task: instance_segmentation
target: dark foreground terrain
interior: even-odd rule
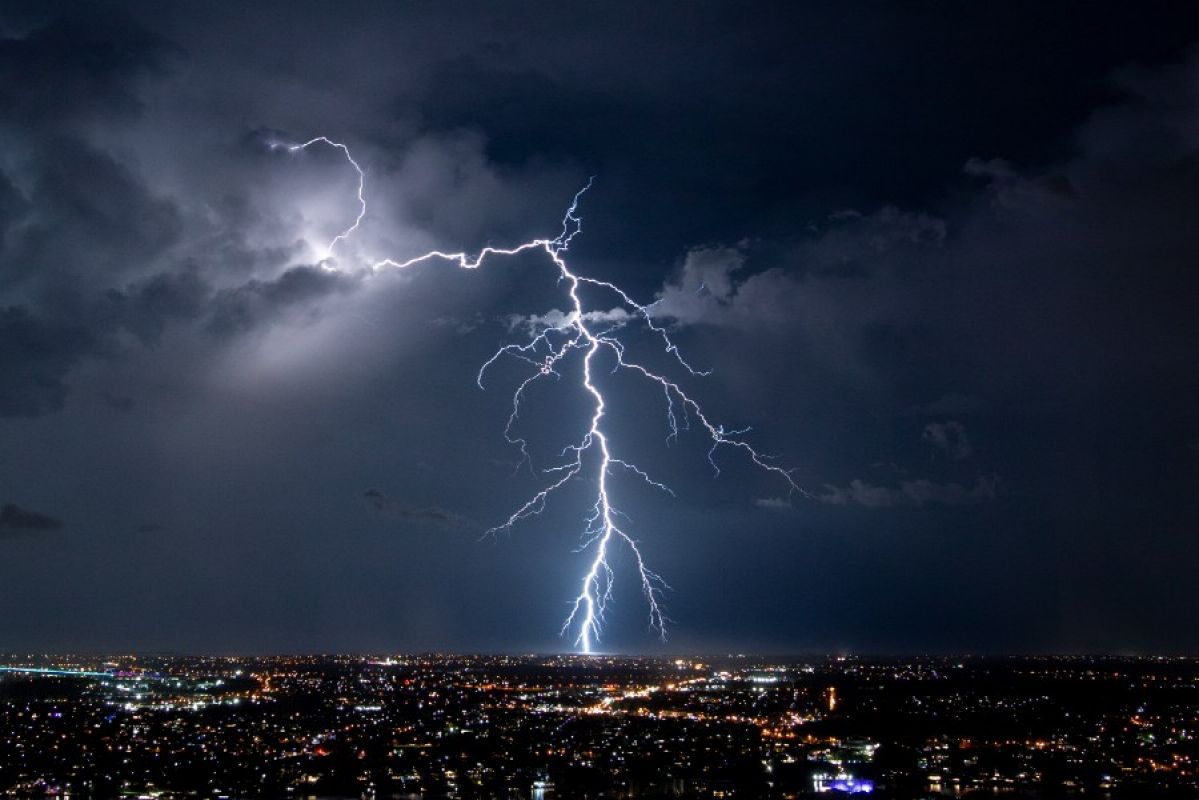
[[[784,798],[856,793],[884,797],[1199,797],[1199,660],[1114,658],[778,658],[736,657],[670,660],[593,657],[486,657],[75,658],[6,656],[0,678],[0,792],[13,796],[378,797],[541,798],[710,797]]]

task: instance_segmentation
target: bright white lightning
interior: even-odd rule
[[[477,269],[490,256],[508,256],[541,249],[556,267],[559,282],[565,282],[572,309],[559,324],[546,326],[523,344],[506,344],[481,366],[476,380],[481,389],[486,370],[505,355],[528,363],[535,370],[516,387],[504,435],[508,442],[519,447],[523,460],[529,458],[525,440],[512,435],[526,387],[543,376],[560,376],[557,367],[571,352],[582,351],[582,387],[593,400],[593,412],[579,440],[563,449],[564,462],[542,469],[551,481],[487,534],[508,530],[523,519],[542,513],[550,496],[585,471],[584,455],[598,454],[596,499],[584,527],[580,551],[592,550],[592,558],[561,629],[562,636],[574,632],[574,644],[585,654],[593,654],[613,590],[615,574],[609,561],[613,545],[625,545],[632,556],[647,605],[650,627],[665,639],[667,618],[659,599],[668,584],[646,566],[636,541],[617,521],[624,516],[610,501],[609,478],[618,471],[629,471],[650,485],[673,495],[673,491],[632,463],[617,456],[602,424],[609,406],[594,376],[595,357],[605,349],[613,356],[618,367],[658,386],[664,392],[669,442],[696,421],[712,441],[707,457],[717,476],[716,451],[723,446],[740,450],[757,466],[782,478],[793,492],[803,493],[788,470],[773,464],[741,437],[750,429],[728,430],[710,421],[699,404],[675,382],[626,357],[624,344],[614,335],[621,323],[603,328],[601,315],[587,312],[579,288],[585,286],[609,292],[633,316],[640,318],[678,365],[691,376],[708,375],[691,367],[671,339],[667,328],[654,322],[653,304],[639,304],[615,284],[576,274],[564,259],[573,238],[582,230],[577,204],[591,182],[574,196],[564,217],[560,234],[552,239],[536,239],[508,248],[485,247],[473,255],[434,250],[402,261],[386,258],[371,263],[372,270],[408,267],[431,260],[445,260],[462,269]],[[351,225],[332,239],[325,248],[322,266],[333,259],[336,246],[355,232],[366,215],[365,173],[345,145],[320,135],[300,144],[270,143],[271,149],[284,148],[292,153],[319,144],[340,150],[357,174],[358,214]]]
[[[334,237],[326,246],[321,259],[322,262],[332,259],[335,246],[341,241],[345,240],[356,231],[367,212],[367,205],[364,197],[365,181],[365,172],[355,160],[345,144],[333,141],[324,136],[318,136],[300,144],[283,145],[272,141],[269,146],[272,150],[284,146],[290,153],[305,149],[314,144],[320,143],[340,150],[348,162],[354,169],[357,174],[357,198],[359,206],[359,211],[352,225]]]

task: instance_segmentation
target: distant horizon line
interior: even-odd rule
[[[835,651],[699,651],[670,653],[602,652],[586,654],[574,651],[500,650],[461,651],[455,650],[396,650],[261,652],[203,652],[162,649],[149,649],[140,651],[118,650],[96,650],[24,652],[0,651],[0,658],[152,658],[156,657],[230,659],[325,659],[464,658],[567,658],[581,660],[622,659],[656,661],[672,661],[688,659],[815,659],[835,661],[841,659],[865,660],[898,659],[1034,659],[1040,658],[1083,659],[1188,660],[1199,659],[1199,653],[1160,653],[1062,651],[996,652],[974,651]]]

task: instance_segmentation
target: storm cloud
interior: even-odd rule
[[[707,377],[680,373],[616,297],[595,291],[588,320],[618,328],[636,358],[671,371],[727,430],[740,429],[801,484],[798,493],[719,450],[716,479],[695,426],[670,440],[665,398],[604,369],[615,442],[678,497],[618,477],[633,536],[676,591],[666,598],[681,626],[671,649],[1133,650],[1191,647],[1167,621],[1199,614],[1199,600],[1182,590],[1196,567],[1199,299],[1192,287],[1199,256],[1199,28],[1183,10],[1095,9],[1081,37],[1069,11],[1033,4],[898,9],[875,3],[657,6],[380,6],[366,3],[162,4],[125,0],[89,11],[68,3],[8,3],[0,14],[0,487],[21,503],[0,510],[7,549],[26,551],[0,565],[0,599],[12,612],[6,642],[26,648],[333,649],[557,649],[560,601],[573,596],[586,506],[570,491],[504,540],[480,545],[470,536],[395,536],[405,526],[472,532],[505,520],[581,434],[583,399],[566,379],[537,383],[512,423],[532,459],[504,439],[513,391],[536,364],[500,363],[476,386],[479,367],[502,345],[567,319],[568,300],[552,262],[530,253],[465,272],[441,261],[403,270],[371,269],[376,260],[556,237],[570,199],[594,176],[568,257],[579,272],[626,287]],[[367,216],[330,257],[328,243],[356,219],[356,176],[337,149],[270,147],[319,135],[348,143],[366,173]],[[638,620],[613,619],[612,648],[651,649]],[[953,612],[928,606],[929,585],[953,595]],[[58,531],[34,544],[15,534]],[[53,598],[38,581],[61,576]]]
[[[35,511],[25,509],[11,503],[6,503],[0,509],[0,536],[6,536],[29,533],[40,533],[62,529],[62,522],[54,517]]]
[[[424,507],[416,506],[389,498],[377,489],[369,489],[363,495],[369,506],[383,515],[396,519],[450,528],[462,528],[468,523],[463,517],[438,507]]]
[[[826,487],[827,491],[818,498],[823,502],[842,505],[851,503],[874,508],[883,508],[901,505],[921,506],[927,503],[949,505],[966,505],[994,500],[996,496],[997,480],[980,477],[972,487],[954,483],[940,484],[924,479],[901,482],[898,487],[872,485],[856,478],[846,488]]]

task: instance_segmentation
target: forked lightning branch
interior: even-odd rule
[[[605,350],[620,369],[656,386],[664,396],[669,441],[688,429],[701,429],[711,442],[707,460],[718,475],[717,452],[725,448],[738,450],[756,466],[778,476],[793,491],[801,491],[789,471],[774,464],[742,438],[749,429],[729,430],[709,419],[702,407],[673,380],[630,358],[619,336],[623,325],[607,323],[585,305],[580,289],[589,288],[609,295],[656,338],[680,371],[693,377],[707,374],[691,367],[672,340],[667,326],[655,321],[652,304],[639,304],[617,285],[575,273],[566,261],[570,244],[582,227],[577,205],[590,183],[573,197],[563,219],[561,232],[554,239],[535,239],[507,248],[486,247],[476,253],[432,251],[403,260],[384,258],[370,264],[371,270],[403,269],[431,261],[444,261],[462,269],[479,269],[489,258],[511,256],[529,251],[542,251],[553,269],[555,281],[565,284],[571,307],[560,323],[535,330],[527,341],[502,345],[481,367],[476,380],[481,389],[488,369],[502,358],[526,362],[530,373],[516,386],[504,437],[528,459],[526,441],[513,433],[525,391],[532,383],[551,376],[559,378],[569,358],[582,359],[581,387],[590,399],[590,415],[580,419],[578,438],[562,450],[562,461],[542,469],[546,484],[489,533],[508,530],[521,521],[542,513],[551,497],[576,477],[592,478],[596,487],[595,499],[586,518],[580,550],[589,554],[589,563],[561,630],[584,655],[595,652],[616,578],[611,560],[617,547],[628,549],[648,610],[649,626],[664,638],[668,620],[661,601],[668,584],[646,564],[624,516],[613,502],[610,478],[625,471],[672,496],[674,491],[625,458],[603,425],[612,410],[597,377],[596,358]],[[317,145],[338,149],[357,174],[357,213],[352,224],[327,244],[321,262],[330,269],[338,245],[353,235],[366,216],[365,173],[346,145],[321,136],[296,144],[273,142],[270,148],[298,152]]]

